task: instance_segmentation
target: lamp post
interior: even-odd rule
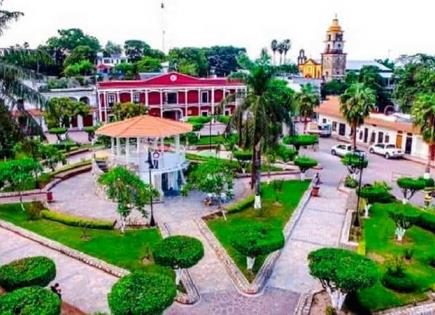
[[[153,161],[152,160],[151,151],[148,150],[148,157],[147,164],[148,162],[149,180],[149,184],[151,189],[150,200],[150,226],[153,227],[155,226],[155,222],[153,214],[153,194],[152,175],[152,169],[154,169]]]
[[[360,195],[359,193],[361,189],[362,181],[363,167],[364,161],[365,159],[363,154],[360,154],[359,157],[359,163],[358,167],[360,171],[358,184],[357,203],[356,210],[356,214],[354,224],[356,226],[360,226],[359,212],[360,204]]]

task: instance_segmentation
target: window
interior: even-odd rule
[[[113,94],[108,94],[107,99],[108,104],[109,106],[113,106],[115,102],[115,95]]]
[[[340,123],[339,126],[339,135],[344,136],[345,136],[346,130],[346,125],[342,123]]]
[[[209,94],[208,91],[202,91],[201,94],[201,99],[202,103],[209,103],[209,96],[208,98]]]
[[[327,119],[325,118],[322,119],[323,124],[326,124],[327,123]]]
[[[137,103],[136,104],[140,103],[140,93],[136,92],[133,94],[133,103]]]
[[[166,98],[167,104],[177,104],[177,93],[175,92],[170,92],[166,94]]]
[[[385,143],[389,143],[390,142],[390,138],[389,134],[385,134]]]
[[[337,128],[337,122],[333,121],[332,124],[332,131],[336,132]]]
[[[378,143],[383,143],[384,133],[383,132],[379,132],[378,135]]]
[[[363,138],[363,131],[361,131],[363,130],[359,131],[359,140],[362,140]]]

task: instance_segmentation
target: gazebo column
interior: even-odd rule
[[[115,154],[115,138],[111,137],[111,153],[113,157]]]
[[[136,141],[137,143],[137,152],[139,156],[141,145],[141,138],[138,137]]]
[[[121,147],[120,138],[116,138],[116,156],[119,157],[121,156]]]
[[[180,136],[178,135],[177,134],[174,138],[175,146],[175,150],[177,154],[180,153]]]
[[[129,164],[130,160],[129,162],[130,156],[130,138],[126,138],[125,141],[125,149],[126,163]]]

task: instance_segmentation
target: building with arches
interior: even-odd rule
[[[164,73],[142,80],[108,81],[100,82],[97,86],[98,104],[98,117],[101,122],[109,122],[113,105],[117,103],[131,102],[143,105],[149,107],[149,115],[176,120],[185,120],[189,117],[194,116],[209,116],[217,113],[217,107],[226,96],[233,94],[235,95],[234,100],[228,103],[223,109],[222,114],[227,115],[231,115],[236,107],[240,102],[247,88],[244,84],[238,81],[233,81],[226,78],[199,78],[175,72]]]

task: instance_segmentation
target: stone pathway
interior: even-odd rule
[[[52,258],[56,264],[57,273],[56,278],[53,282],[59,282],[62,292],[62,297],[66,302],[79,308],[83,311],[91,314],[97,312],[109,312],[107,301],[107,296],[112,286],[118,279],[106,273],[37,243],[22,237],[14,233],[0,228],[0,265],[8,263],[14,260],[31,256],[46,256]]]
[[[345,216],[347,195],[337,190],[335,186],[329,185],[321,185],[320,192],[320,197],[310,199],[284,248],[284,249],[275,266],[274,270],[267,286],[271,288],[277,288],[289,290],[299,293],[303,293],[310,290],[316,285],[316,281],[309,275],[307,256],[311,251],[324,247],[337,247],[339,242],[340,235]]]

